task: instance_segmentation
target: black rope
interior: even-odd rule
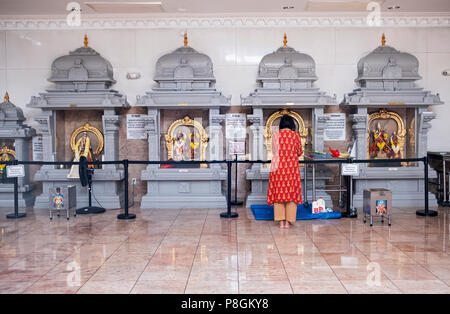
[[[342,163],[390,163],[395,164],[405,162],[424,162],[426,157],[414,158],[390,159],[353,159],[349,158],[321,159],[299,160],[299,164],[319,164]],[[156,161],[134,160],[128,160],[128,164],[134,164],[149,165],[153,164],[160,165],[186,165],[209,164],[226,164],[229,160],[221,160],[199,161],[195,160],[191,161]],[[0,164],[13,165],[14,163],[26,165],[79,165],[81,162],[67,161],[55,161],[51,162],[39,161],[19,161],[0,161]],[[118,161],[102,161],[86,162],[86,164],[96,166],[112,164],[123,164],[123,160]],[[232,162],[243,163],[257,163],[266,164],[271,163],[271,160],[238,160]]]

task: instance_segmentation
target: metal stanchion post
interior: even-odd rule
[[[227,212],[224,212],[220,214],[220,217],[225,218],[234,218],[238,217],[238,213],[236,212],[231,212],[231,170],[232,162],[231,160],[227,160]]]
[[[313,163],[312,166],[312,200],[315,201],[316,201],[316,177],[315,172],[316,168],[315,167],[315,163]]]
[[[237,159],[238,161],[238,156],[239,155],[235,154],[235,194],[234,201],[231,202],[231,205],[234,206],[238,206],[243,205],[243,202],[237,200],[237,194],[238,170],[238,164]]]
[[[428,156],[423,157],[424,167],[424,201],[425,209],[416,211],[416,215],[423,216],[429,216],[434,217],[432,216],[437,216],[437,211],[431,210],[429,210],[429,202],[428,179]]]
[[[19,213],[18,210],[18,178],[16,177],[14,177],[14,213],[10,214],[7,214],[7,216],[5,216],[9,219],[15,219],[22,218],[26,217],[26,213]],[[19,161],[15,160],[12,164],[17,165]]]
[[[310,206],[309,205],[308,200],[307,183],[307,163],[305,163],[304,166],[304,200],[303,202],[306,207]]]
[[[339,200],[338,204],[340,208],[342,208],[344,207],[344,203],[342,199],[342,163],[339,163],[339,195]]]
[[[352,176],[347,176],[346,194],[347,196],[347,212],[343,213],[342,216],[348,218],[356,218],[357,216],[357,212],[356,208],[353,207],[353,181]],[[353,163],[353,159],[349,158],[347,163]]]
[[[439,205],[442,205],[443,203],[442,195],[441,190],[441,175],[439,171],[437,171],[437,200]]]
[[[124,214],[119,214],[116,218],[123,220],[135,219],[136,215],[135,214],[131,214],[128,212],[129,208],[128,209],[129,204],[128,195],[128,176],[129,178],[128,172],[128,168],[129,164],[127,159],[123,161],[124,169],[124,204],[125,210]]]
[[[443,161],[442,159],[443,167],[443,197],[442,206],[450,206],[450,203],[447,194],[447,183],[446,178],[447,180],[446,173],[446,154],[442,155]]]

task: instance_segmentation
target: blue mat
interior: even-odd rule
[[[337,219],[341,218],[341,212],[327,212],[312,214],[312,203],[307,206],[299,204],[297,208],[297,215],[296,219],[299,220],[322,219]],[[272,205],[251,205],[251,209],[256,220],[274,220],[274,210]]]

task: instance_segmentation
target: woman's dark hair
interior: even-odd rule
[[[295,132],[296,128],[296,126],[294,120],[291,116],[287,115],[283,115],[280,121],[279,128],[280,130],[285,128],[289,128],[291,130]]]

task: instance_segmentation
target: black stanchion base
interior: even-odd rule
[[[88,206],[76,210],[76,214],[81,214],[79,215],[88,214],[97,214],[104,213],[105,211],[105,209],[101,207],[89,206]]]
[[[232,201],[229,203],[233,206],[239,206],[243,205],[243,202],[242,201],[238,201],[236,200],[237,201]]]
[[[341,216],[345,218],[356,218],[358,217],[357,213],[357,209],[355,208],[353,208],[350,212],[346,211],[346,212],[341,213]]]
[[[345,211],[345,213],[341,213],[341,217],[348,218],[356,218],[358,217],[357,214],[346,213]]]
[[[5,216],[9,219],[15,219],[22,218],[26,217],[26,213],[17,213],[19,214],[11,213],[13,214],[8,214]]]
[[[220,217],[223,218],[237,218],[239,216],[237,212],[233,212],[229,213],[228,212],[224,212],[220,214]]]
[[[424,210],[418,210],[417,212],[416,210],[416,215],[421,216],[425,216],[434,217],[438,215],[438,212],[433,210],[428,210],[428,212],[427,212]]]
[[[130,214],[120,214],[116,217],[121,220],[126,220],[135,219],[136,217],[136,215],[134,214],[128,213]]]

